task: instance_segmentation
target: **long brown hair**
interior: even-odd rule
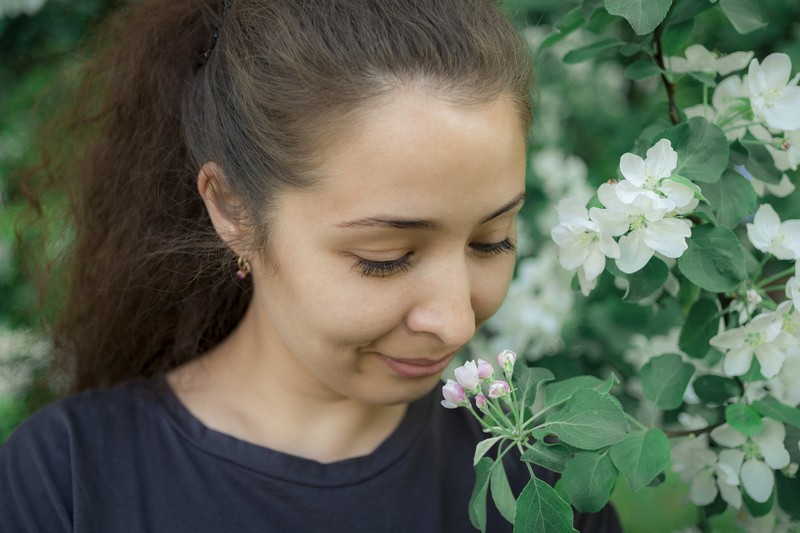
[[[259,251],[269,242],[269,211],[281,191],[313,184],[317,150],[342,120],[377,97],[402,85],[420,85],[442,97],[466,103],[485,102],[505,93],[514,99],[523,129],[531,125],[531,58],[523,41],[491,0],[241,0],[224,5],[216,0],[151,0],[124,8],[105,26],[96,52],[87,65],[66,126],[88,137],[67,164],[47,169],[74,185],[74,245],[69,248],[67,297],[55,329],[57,367],[70,373],[73,390],[111,385],[132,377],[165,372],[207,351],[226,337],[240,320],[249,302],[249,283],[234,280],[235,256],[215,233],[195,186],[201,164],[213,160],[224,170],[224,187],[234,194],[237,214],[250,225],[248,248]]]

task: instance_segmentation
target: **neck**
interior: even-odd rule
[[[252,305],[240,324],[230,337],[206,355],[175,370],[167,378],[177,395],[194,416],[210,428],[243,440],[289,454],[325,463],[370,454],[399,426],[408,405],[374,405],[351,399],[321,386],[294,358],[277,356],[287,351],[274,337],[265,333],[258,309]]]

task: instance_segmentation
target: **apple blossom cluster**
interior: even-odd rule
[[[506,380],[495,379],[495,372],[492,364],[482,359],[467,362],[454,370],[456,380],[448,379],[446,383],[442,388],[443,399],[441,403],[445,408],[452,409],[459,407],[471,408],[470,398],[474,398],[476,406],[480,411],[494,418],[490,410],[497,412],[498,407],[491,401],[507,398],[511,392],[510,380],[513,373],[513,367],[517,357],[515,352],[508,350],[504,350],[497,355],[498,363],[503,370]]]
[[[582,293],[589,294],[605,267],[607,258],[615,259],[618,269],[627,275],[641,270],[656,253],[668,258],[679,258],[688,247],[686,241],[691,235],[691,222],[681,217],[692,212],[698,205],[698,188],[690,181],[674,173],[678,165],[678,155],[668,139],[661,139],[647,151],[645,159],[633,153],[625,153],[620,160],[619,170],[624,179],[617,182],[602,184],[596,193],[602,207],[586,208],[582,202],[573,198],[564,199],[557,207],[559,222],[550,233],[559,248],[559,261],[564,268],[577,271]]]
[[[789,56],[781,53],[770,54],[761,62],[752,58],[752,53],[737,52],[712,61],[713,54],[700,45],[694,45],[686,49],[686,58],[670,58],[667,64],[674,73],[699,72],[724,75],[747,68],[747,74],[743,76],[734,75],[724,79],[717,84],[712,97],[710,106],[701,104],[684,110],[687,117],[700,116],[718,125],[723,131],[729,141],[741,140],[748,132],[766,147],[779,171],[797,170],[800,160],[800,75],[791,76],[792,66]],[[759,196],[768,193],[781,197],[791,194],[795,188],[788,175],[784,173],[779,183],[773,184],[754,178],[745,169],[739,169],[751,181]]]

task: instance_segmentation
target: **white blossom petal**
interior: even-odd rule
[[[644,184],[647,173],[647,167],[644,160],[638,155],[631,153],[625,153],[620,159],[620,172],[630,183],[640,188]]]
[[[717,486],[714,480],[711,470],[702,470],[693,478],[689,495],[690,501],[696,505],[703,506],[710,504],[715,500],[718,493]]]
[[[677,152],[672,148],[671,143],[668,139],[661,139],[645,153],[647,157],[645,162],[648,170],[647,175],[650,177],[661,178],[665,178],[670,176],[677,166]]]
[[[664,219],[649,223],[643,234],[645,242],[647,246],[667,257],[674,258],[679,258],[688,247],[686,239],[691,236],[691,229],[688,222],[684,220],[671,218],[673,219]]]
[[[636,272],[645,266],[654,254],[654,250],[647,245],[644,238],[643,231],[637,230],[620,238],[619,242],[620,252],[620,258],[616,260],[617,266],[622,272],[629,274]]]
[[[774,473],[766,464],[756,459],[750,459],[745,461],[742,467],[740,477],[745,490],[751,498],[757,502],[762,503],[766,502],[770,497],[772,493],[774,485]]]
[[[736,448],[743,445],[747,440],[746,436],[741,433],[730,426],[730,425],[726,423],[719,426],[711,431],[711,438],[720,445],[730,448]]]
[[[747,67],[754,54],[752,51],[739,51],[721,57],[716,60],[716,69],[719,74],[724,76],[736,71],[740,71]]]
[[[737,376],[744,375],[749,369],[751,365],[753,353],[752,347],[748,346],[741,346],[730,350],[725,356],[723,364],[723,370],[726,375],[731,376]]]

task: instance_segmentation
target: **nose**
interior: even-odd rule
[[[473,306],[472,284],[467,266],[463,261],[456,263],[440,264],[435,270],[430,271],[418,288],[417,304],[410,309],[406,316],[407,326],[412,332],[434,334],[449,348],[456,349],[467,343],[475,335],[476,325],[476,318]]]

